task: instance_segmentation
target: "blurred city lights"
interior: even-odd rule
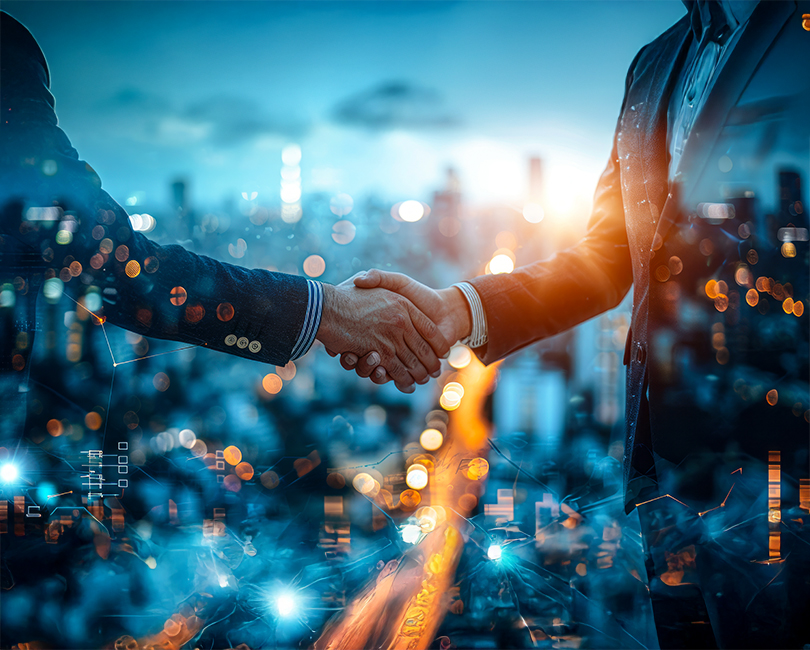
[[[325,271],[325,261],[320,255],[312,255],[307,257],[303,264],[303,271],[310,277],[320,277]]]
[[[522,213],[525,220],[530,223],[539,223],[544,219],[545,214],[542,206],[537,203],[533,203],[529,202],[524,207]]]
[[[431,507],[422,507],[415,514],[420,528],[423,533],[428,533],[434,531],[439,519],[439,516],[435,509]]]
[[[496,561],[502,558],[502,549],[500,545],[494,544],[490,545],[487,551],[487,556],[492,560]]]
[[[376,482],[372,476],[364,472],[356,475],[354,478],[352,483],[355,489],[362,494],[369,495],[375,490]]]
[[[134,231],[147,233],[152,231],[156,226],[156,222],[155,218],[148,214],[144,213],[145,214],[133,214],[129,215],[130,223]]]
[[[462,385],[457,382],[449,382],[444,388],[439,401],[441,406],[446,410],[450,411],[455,410],[459,406],[464,395],[464,389]]]
[[[426,487],[428,483],[428,474],[427,470],[423,465],[415,464],[408,469],[406,476],[406,484],[411,488],[415,490],[420,490]]]
[[[5,463],[0,470],[0,480],[6,483],[10,483],[18,478],[19,474],[17,467],[11,463]]]
[[[399,205],[398,214],[403,221],[410,222],[415,222],[420,220],[425,214],[425,208],[421,202],[414,200],[406,200]]]
[[[428,451],[434,451],[440,448],[443,442],[443,436],[441,432],[434,428],[428,428],[423,431],[420,436],[420,443],[423,448]]]
[[[332,213],[338,216],[346,216],[352,211],[354,204],[353,198],[349,194],[341,193],[333,197],[330,201],[330,209]]]
[[[299,184],[287,184],[286,182],[282,182],[282,186],[280,192],[281,200],[286,203],[295,203],[299,201],[301,197],[301,188]]]
[[[456,344],[451,350],[448,360],[450,366],[456,369],[461,369],[468,366],[472,359],[472,354],[469,348],[462,344]]]
[[[285,165],[294,166],[300,163],[302,156],[301,146],[295,144],[289,144],[282,149],[282,161]]]
[[[510,273],[514,270],[515,266],[514,260],[508,255],[504,253],[499,253],[494,255],[488,265],[489,273],[494,274],[506,274]]]
[[[417,544],[421,538],[422,532],[420,526],[413,524],[407,524],[401,528],[401,533],[403,541],[410,544]]]

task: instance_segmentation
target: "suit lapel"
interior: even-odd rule
[[[796,7],[795,1],[774,2],[761,0],[751,16],[748,23],[720,73],[704,105],[686,142],[678,170],[679,194],[687,204],[706,166],[711,152],[729,113],[736,104],[761,60]],[[663,239],[683,207],[669,199],[655,234]]]

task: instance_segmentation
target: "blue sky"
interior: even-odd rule
[[[449,164],[458,168],[465,193],[476,202],[521,202],[527,186],[527,156],[540,154],[547,164],[549,185],[558,189],[557,199],[581,208],[588,200],[609,152],[627,67],[638,49],[685,14],[680,0],[494,2],[253,2],[3,2],[1,7],[25,23],[41,44],[49,64],[59,120],[83,158],[97,168],[107,189],[119,202],[138,191],[150,202],[166,201],[169,182],[178,174],[190,178],[194,203],[218,207],[227,194],[256,190],[269,202],[278,201],[281,147],[292,142],[302,145],[303,191],[374,193],[386,199],[428,198]]]

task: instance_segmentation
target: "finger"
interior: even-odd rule
[[[374,288],[378,286],[380,280],[379,271],[372,269],[371,270],[357,274],[351,278],[355,286],[362,288]]]
[[[451,347],[434,322],[410,303],[408,309],[415,331],[424,345],[417,342],[412,344],[409,339],[408,344],[417,355],[422,363],[434,377],[439,375],[441,367],[439,358],[447,358]]]
[[[340,358],[340,362],[342,367],[347,370],[353,370],[358,362],[358,358],[356,354],[352,353],[343,353]]]
[[[396,356],[392,353],[383,356],[382,364],[388,375],[396,384],[398,389],[402,392],[413,392],[414,388],[414,379],[409,370],[399,357],[399,349]],[[412,355],[409,350],[404,350],[406,347],[403,342],[401,346],[404,356]]]
[[[415,391],[415,387],[413,384],[403,385],[395,382],[396,388],[401,392],[406,394],[410,394]]]
[[[374,370],[370,376],[371,381],[376,384],[381,385],[391,381],[391,379],[388,375],[386,371],[382,366],[377,366]]]
[[[424,384],[429,381],[429,377],[439,372],[441,367],[440,362],[432,349],[422,337],[417,333],[415,329],[410,328],[403,333],[404,341],[408,348],[411,355],[404,355],[408,358],[403,358],[403,353],[398,350],[397,354],[408,367],[411,374],[419,384]]]
[[[421,384],[427,383],[429,372],[415,353],[408,340],[412,341],[414,347],[418,347],[420,341],[424,342],[413,329],[403,333],[403,338],[398,345],[396,354],[398,358],[405,367],[412,378],[412,381]],[[426,347],[431,355],[430,347],[425,344],[425,349]],[[400,381],[396,377],[395,381]]]
[[[381,361],[380,353],[373,351],[364,356],[359,360],[355,369],[358,375],[359,376],[364,378],[369,377],[374,369],[378,367]]]
[[[337,353],[333,352],[333,351],[327,348],[324,348],[328,355],[332,357],[338,356],[337,355]]]

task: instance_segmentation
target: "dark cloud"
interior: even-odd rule
[[[459,122],[458,118],[449,114],[444,107],[441,95],[435,90],[402,81],[389,81],[354,95],[337,104],[333,111],[333,117],[338,123],[378,130],[397,128],[421,129],[426,128],[444,128],[456,126]]]
[[[184,107],[176,107],[158,95],[135,88],[123,88],[97,106],[103,118],[114,120],[117,126],[116,132],[135,140],[171,145],[199,142],[222,148],[243,145],[263,136],[280,136],[297,139],[306,133],[308,126],[301,122],[273,118],[253,99],[229,95],[216,95]]]

